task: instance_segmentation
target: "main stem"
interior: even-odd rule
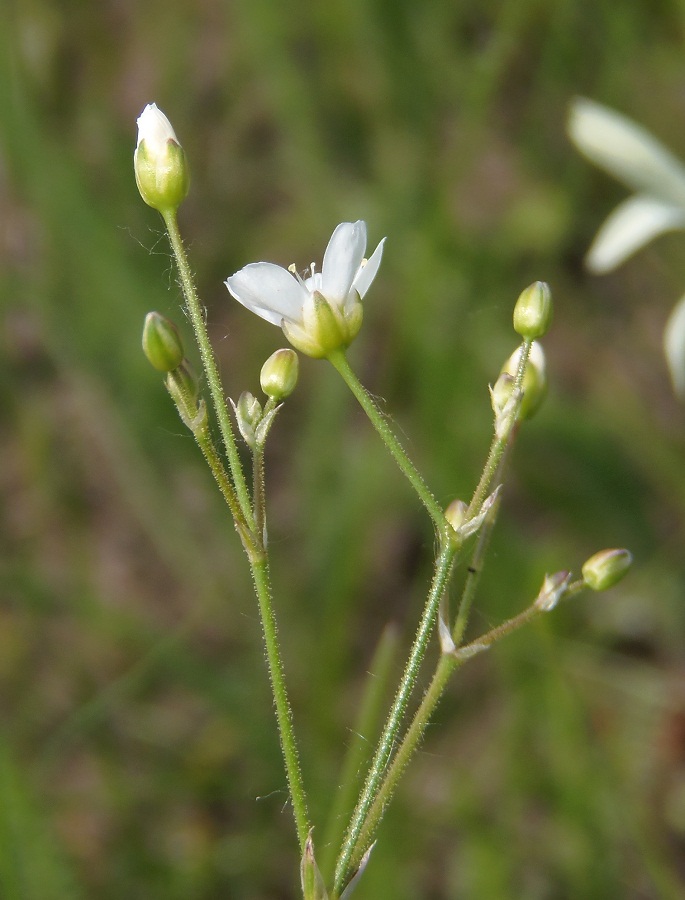
[[[428,688],[405,734],[379,787],[372,805],[368,812],[356,846],[350,860],[351,867],[359,863],[363,854],[363,849],[370,843],[375,829],[403,773],[422,740],[429,722],[432,717],[450,678],[469,658],[487,649],[498,641],[544,614],[546,610],[534,603],[520,613],[470,643],[450,654],[442,654]],[[565,596],[573,596],[585,586],[581,580],[569,586]]]
[[[343,350],[335,350],[328,355],[328,359],[340,374],[364,410],[377,432],[404,474],[412,485],[418,496],[430,515],[439,531],[443,530],[445,523],[444,511],[433,495],[420,474],[402,447],[382,412],[377,406],[371,396],[361,383],[351,368]]]
[[[209,338],[201,306],[179,230],[175,211],[166,211],[163,216],[175,257],[186,304],[199,348],[203,365],[220,429],[238,499],[244,517],[250,528],[254,528],[254,521],[247,484],[242,469],[235,439],[229,416],[221,380]]]
[[[397,740],[410,696],[414,688],[435,621],[440,601],[450,576],[457,550],[448,538],[444,540],[436,562],[432,584],[401,681],[368,772],[364,786],[349,825],[336,867],[335,880],[335,890],[338,897],[351,871],[350,863],[353,857],[357,860],[366,848],[360,844],[360,836],[364,828],[367,815],[373,803],[391,757],[393,747]]]
[[[287,693],[283,664],[279,648],[276,618],[273,610],[267,553],[248,554],[261,616],[265,646],[282,750],[300,849],[303,853],[310,828],[303,782],[294,732],[292,712]]]

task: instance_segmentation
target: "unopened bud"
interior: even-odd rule
[[[180,365],[184,357],[184,352],[182,342],[178,330],[172,321],[157,312],[149,312],[145,319],[142,341],[143,350],[149,362],[158,370],[164,372],[171,372]]]
[[[261,369],[260,378],[261,387],[264,393],[275,402],[280,402],[292,394],[297,384],[299,367],[299,359],[295,351],[290,349],[279,349],[268,358]]]
[[[241,435],[249,447],[253,449],[257,446],[256,430],[262,418],[262,407],[258,400],[249,392],[245,390],[240,396],[237,404],[233,404],[237,422]]]
[[[188,193],[189,183],[189,174],[184,152],[167,117],[153,104],[147,105],[137,120],[138,130],[137,146],[134,155],[134,168],[137,185],[144,202],[162,213],[175,211]]]
[[[632,554],[626,549],[606,549],[595,554],[586,561],[582,568],[582,574],[585,584],[594,591],[603,591],[613,586],[622,579],[631,565],[633,560]]]
[[[540,338],[547,332],[552,320],[552,299],[549,285],[545,282],[537,281],[524,290],[520,295],[514,308],[513,319],[514,330],[525,339],[532,340]]]
[[[519,419],[530,418],[540,407],[545,397],[547,389],[547,383],[544,351],[538,342],[532,342],[522,384],[523,396],[519,412]],[[505,363],[501,371],[515,378],[517,374],[521,358],[521,347],[519,347]],[[507,381],[501,387],[504,391]]]
[[[542,587],[535,602],[535,606],[544,611],[550,611],[555,608],[559,601],[566,592],[570,582],[570,573],[567,571],[560,571],[550,575],[545,575]]]
[[[468,508],[466,503],[460,499],[454,499],[445,510],[445,518],[455,531],[459,531],[465,521],[466,513]]]

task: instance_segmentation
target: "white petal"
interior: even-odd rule
[[[360,268],[353,282],[353,286],[362,299],[368,290],[376,275],[381,262],[385,242],[386,238],[383,238],[372,255],[368,260],[366,264]]]
[[[664,351],[669,370],[676,395],[685,401],[685,296],[676,305],[669,318],[664,333]]]
[[[608,108],[585,98],[576,98],[571,104],[568,125],[569,136],[581,152],[597,165],[638,192],[648,192],[667,201],[685,206],[685,166],[662,144],[645,129],[630,119]]]
[[[172,126],[165,114],[153,103],[147,105],[137,120],[138,132],[137,147],[144,139],[151,152],[161,153],[165,151],[168,139],[174,140],[177,144],[179,143]]]
[[[586,264],[591,271],[601,274],[611,271],[650,241],[664,232],[685,227],[685,210],[649,196],[636,195],[621,203],[602,225],[589,250],[586,259]]]
[[[359,220],[354,223],[342,223],[336,227],[326,249],[322,266],[322,284],[321,291],[328,300],[342,305],[347,298],[365,253],[367,236],[365,222]]]
[[[301,321],[303,304],[308,295],[308,291],[285,269],[272,263],[258,262],[247,266],[227,279],[225,283],[232,296],[250,310],[268,321],[279,326],[284,318],[293,322]]]

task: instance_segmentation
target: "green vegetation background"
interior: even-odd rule
[[[513,346],[510,311],[519,291],[536,278],[552,283],[556,321],[547,341],[550,399],[521,437],[473,630],[501,621],[531,600],[545,571],[573,568],[601,546],[629,546],[637,557],[634,574],[608,596],[585,596],[466,667],[453,685],[387,819],[357,897],[395,900],[682,897],[685,868],[685,412],[671,395],[659,344],[664,321],[685,286],[683,235],[665,238],[609,278],[585,274],[581,259],[597,227],[624,191],[575,155],[563,132],[570,97],[583,93],[627,112],[685,155],[685,7],[676,0],[503,0],[491,2],[135,0],[8,0],[0,30],[0,388],[2,427],[0,434],[0,896],[5,900],[291,898],[297,895],[296,857],[253,597],[235,535],[201,460],[138,346],[143,315],[153,308],[180,320],[179,296],[160,219],[137,196],[132,170],[135,118],[153,100],[169,115],[190,159],[193,183],[181,220],[230,396],[257,389],[260,363],[283,342],[281,334],[230,301],[221,281],[248,261],[318,262],[335,223],[364,217],[373,243],[388,234],[387,252],[350,357],[370,389],[382,398],[440,500],[470,495],[490,436],[487,388]],[[321,837],[373,650],[386,624],[394,623],[404,651],[419,612],[433,548],[428,521],[329,366],[303,359],[300,386],[280,416],[269,450],[268,477],[278,616],[307,783]]]

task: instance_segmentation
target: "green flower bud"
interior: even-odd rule
[[[138,138],[134,158],[134,168],[137,185],[142,198],[148,205],[162,213],[175,211],[188,193],[189,185],[189,174],[184,152],[167,117],[153,104],[148,104],[137,121],[138,129]]]
[[[164,372],[171,372],[180,365],[184,357],[184,350],[178,330],[172,321],[157,312],[151,312],[146,315],[142,339],[143,350],[148,360],[155,369]]]
[[[261,369],[260,378],[261,388],[266,395],[277,403],[287,398],[294,390],[298,381],[299,359],[294,350],[286,349],[279,349],[268,358]]]
[[[582,568],[582,574],[585,584],[594,591],[603,591],[613,586],[621,580],[631,565],[633,560],[632,554],[626,549],[606,549],[595,554],[586,561]]]
[[[540,338],[547,332],[552,320],[552,298],[549,286],[546,282],[537,281],[524,290],[520,295],[514,308],[513,319],[514,330],[525,339],[532,340]]]
[[[546,395],[547,385],[545,358],[541,345],[537,342],[533,342],[531,348],[522,384],[522,388],[524,393],[519,413],[520,420],[532,417],[540,407]],[[515,378],[521,357],[521,348],[519,347],[505,363],[501,372]],[[511,390],[514,382],[506,380],[497,382],[493,390],[502,392],[497,402],[501,404],[507,387]],[[493,395],[493,406],[495,400]]]

